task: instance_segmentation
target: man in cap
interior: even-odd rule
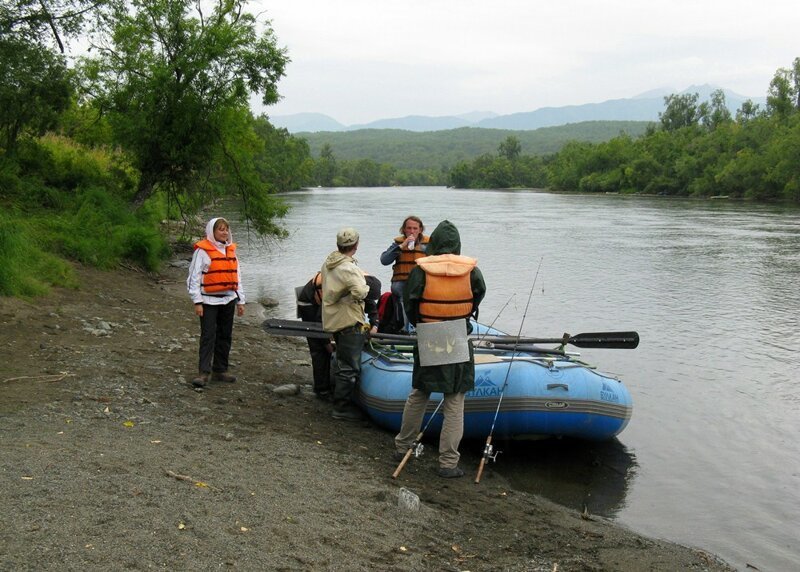
[[[336,367],[334,371],[334,394],[332,415],[336,420],[357,421],[362,418],[361,411],[351,402],[360,374],[360,360],[366,334],[369,328],[366,324],[364,301],[368,294],[369,290],[364,274],[358,266],[354,257],[359,245],[359,236],[356,230],[348,227],[340,230],[337,234],[337,250],[332,252],[326,259],[321,269],[322,279],[322,318],[323,330],[333,334],[336,348]]]
[[[333,382],[331,378],[331,356],[334,350],[331,338],[321,338],[307,337],[312,364],[313,390],[317,398],[323,401],[333,401]],[[297,314],[302,321],[322,323],[322,275],[320,271],[305,284],[297,289]],[[381,294],[381,281],[376,277],[365,273],[365,278],[369,291],[365,301],[365,310],[369,322],[371,335],[377,333],[379,324],[379,314],[378,307]]]

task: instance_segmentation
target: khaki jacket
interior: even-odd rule
[[[364,301],[369,291],[364,275],[352,257],[334,251],[327,258],[321,269],[322,275],[322,319],[323,329],[327,332],[336,332],[355,325],[366,323]]]

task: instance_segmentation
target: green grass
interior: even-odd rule
[[[30,298],[47,294],[52,286],[77,287],[77,278],[71,265],[65,260],[47,251],[37,240],[29,225],[15,217],[2,214],[0,218],[0,250],[4,253],[3,262],[0,266],[0,295]]]

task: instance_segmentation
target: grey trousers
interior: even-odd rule
[[[460,457],[458,450],[463,434],[464,400],[465,393],[444,394],[444,402],[442,406],[442,411],[444,418],[439,440],[439,464],[441,468],[456,468]],[[404,453],[409,449],[420,430],[429,398],[430,393],[413,388],[405,403],[400,431],[395,438],[395,445],[397,450]]]

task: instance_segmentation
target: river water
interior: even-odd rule
[[[380,266],[379,255],[392,242],[406,213],[421,216],[429,233],[441,219],[450,219],[461,231],[463,254],[477,257],[488,287],[480,318],[507,332],[542,337],[600,331],[638,330],[642,342],[637,350],[581,350],[582,358],[622,378],[634,398],[633,418],[617,441],[605,444],[543,443],[502,445],[503,452],[489,468],[511,479],[514,486],[610,519],[648,535],[707,549],[743,571],[752,565],[763,571],[800,569],[800,317],[800,210],[722,201],[698,201],[607,195],[579,196],[527,191],[483,191],[422,188],[316,189],[284,195],[292,208],[284,223],[290,238],[276,243],[243,236],[241,225],[232,225],[241,249],[247,293],[278,299],[274,317],[294,318],[293,288],[308,280],[335,246],[335,232],[342,226],[355,226],[361,234],[358,263],[389,287],[390,268]],[[479,453],[483,443],[463,443],[462,447]],[[524,324],[522,318],[531,290],[532,296]]]

